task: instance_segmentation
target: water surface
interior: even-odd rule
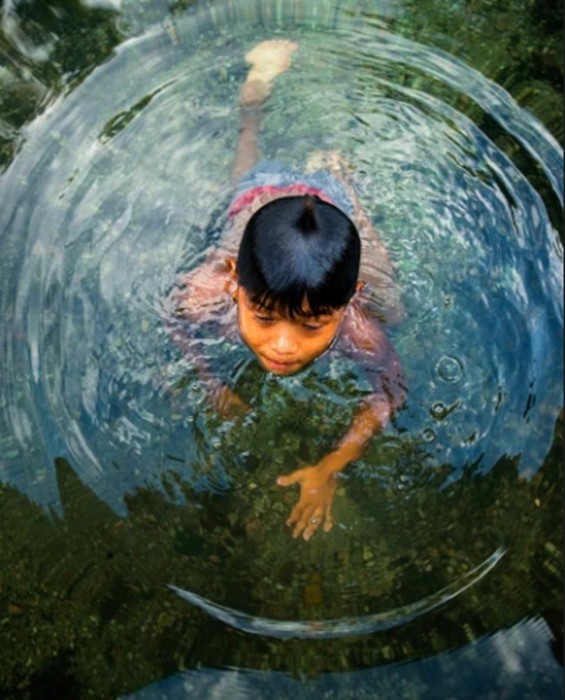
[[[0,179],[2,247],[2,405],[1,462],[6,640],[14,650],[1,682],[9,689],[63,684],[71,695],[117,696],[170,676],[138,697],[173,697],[189,688],[211,698],[221,687],[248,698],[274,688],[307,696],[398,697],[399,683],[406,697],[499,697],[557,697],[563,691],[557,654],[562,566],[558,540],[561,476],[558,457],[562,398],[562,247],[557,234],[562,204],[562,152],[553,135],[510,94],[459,57],[454,36],[442,40],[408,22],[409,11],[397,4],[255,3],[214,3],[169,14],[164,23],[127,7],[109,14],[127,40],[96,57],[97,69],[68,75],[65,91],[48,94],[38,116],[20,131],[17,153]],[[167,296],[184,272],[197,264],[206,248],[221,236],[237,125],[237,89],[245,75],[244,52],[269,36],[292,36],[301,46],[291,71],[280,78],[265,111],[262,153],[300,168],[311,149],[340,149],[354,166],[356,186],[394,260],[407,311],[404,322],[388,331],[405,366],[410,393],[404,410],[344,477],[335,505],[338,528],[308,544],[291,540],[283,523],[296,497],[274,486],[276,475],[319,460],[344,431],[364,386],[354,370],[326,358],[295,378],[265,376],[245,348],[218,338],[208,348],[220,372],[253,406],[243,424],[223,421],[211,410],[193,367],[166,334]],[[464,691],[450,679],[454,666],[465,669]],[[22,652],[21,639],[38,639],[33,651]]]

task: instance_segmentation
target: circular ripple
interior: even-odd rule
[[[436,376],[443,381],[453,383],[460,381],[463,375],[463,366],[461,362],[458,358],[447,356],[443,356],[436,366]]]
[[[437,436],[433,429],[427,428],[422,431],[422,436],[425,441],[429,443],[435,441]]]

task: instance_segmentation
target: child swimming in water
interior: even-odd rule
[[[304,467],[277,479],[279,486],[300,485],[300,496],[287,521],[294,536],[309,540],[320,527],[328,533],[333,527],[332,505],[339,473],[351,462],[360,458],[371,436],[382,430],[405,399],[401,364],[380,322],[397,322],[403,312],[389,259],[345,174],[346,165],[336,153],[318,153],[310,158],[305,173],[297,173],[275,162],[257,162],[261,109],[277,76],[287,70],[297,45],[285,40],[260,42],[245,57],[252,66],[240,93],[241,130],[232,172],[236,193],[229,209],[229,228],[219,247],[209,250],[204,264],[187,274],[172,295],[177,325],[172,335],[181,346],[186,339],[186,323],[195,329],[212,320],[222,337],[242,339],[266,371],[281,376],[294,375],[327,352],[338,352],[360,364],[373,389],[358,408],[350,426],[338,445],[315,466]],[[225,417],[248,408],[230,388],[219,383],[202,360],[198,368],[217,410]],[[371,301],[371,293],[378,298],[378,308]],[[364,280],[359,279],[360,264]]]

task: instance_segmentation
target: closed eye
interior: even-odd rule
[[[254,314],[255,319],[262,323],[272,323],[276,320],[273,317]]]

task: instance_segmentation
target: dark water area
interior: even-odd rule
[[[5,1],[0,4],[0,304],[0,696],[28,698],[263,698],[560,698],[563,694],[563,482],[562,9],[537,0],[498,6],[486,0],[193,2],[153,0]],[[409,398],[392,423],[343,474],[335,501],[336,528],[307,542],[292,539],[284,523],[298,495],[275,486],[276,476],[318,461],[344,433],[363,388],[355,369],[325,357],[294,377],[266,375],[243,345],[219,337],[207,346],[220,374],[252,407],[244,421],[222,420],[210,405],[195,368],[168,336],[166,299],[183,274],[201,261],[206,247],[220,238],[230,197],[229,171],[238,132],[237,94],[246,73],[244,53],[260,40],[289,36],[300,45],[291,69],[279,79],[265,108],[261,153],[298,169],[315,149],[340,150],[353,166],[356,190],[392,257],[407,312],[403,322],[387,331],[405,367]]]

